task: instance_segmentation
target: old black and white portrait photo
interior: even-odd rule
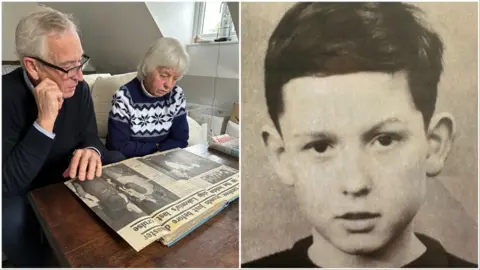
[[[101,177],[91,181],[74,181],[69,184],[75,189],[73,191],[105,222],[113,229],[117,231],[128,225],[130,223],[141,217],[145,216],[145,213],[135,205],[131,203],[125,195],[119,192],[102,177]]]
[[[321,1],[313,3],[242,3],[242,196],[241,267],[338,267],[342,268],[399,267],[477,267],[477,159],[477,126],[478,54],[477,3],[326,2]]]
[[[107,182],[114,186],[124,194],[130,201],[136,205],[146,213],[150,214],[179,199],[180,198],[167,189],[152,181],[130,168],[124,164],[119,163],[105,168],[103,170],[103,176]]]
[[[194,154],[187,151],[172,151],[164,154],[151,156],[140,159],[143,162],[176,180],[187,180],[202,174],[213,169],[220,167],[222,165]]]
[[[212,184],[215,184],[221,181],[226,179],[231,176],[237,173],[236,171],[225,167],[216,170],[202,176],[201,179],[208,182]]]

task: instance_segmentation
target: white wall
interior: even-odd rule
[[[198,76],[217,77],[222,78],[239,79],[239,43],[230,43],[224,44],[220,43],[212,44],[194,44],[186,46],[191,59],[191,63],[186,75]]]
[[[193,39],[193,30],[195,6],[195,2],[146,2],[146,5],[155,21],[161,30],[163,35],[166,36],[178,38],[183,44],[190,44]]]
[[[31,12],[34,11],[37,6],[37,3],[27,2],[2,2],[2,60],[13,61],[18,60],[18,59],[15,53],[15,30],[18,23],[21,18]]]
[[[134,71],[150,45],[162,35],[144,2],[65,2],[61,3],[55,2],[45,4],[61,11],[74,14],[74,15],[80,23],[81,37],[84,49],[87,54],[92,57],[92,61],[98,72],[107,72],[115,74]]]
[[[229,8],[230,13],[232,18],[235,29],[237,33],[240,33],[239,24],[239,2],[228,2],[227,4]],[[239,38],[240,40],[240,37]]]
[[[206,105],[212,105],[216,107],[231,110],[234,103],[239,103],[239,43],[234,43],[195,44],[187,46],[187,50],[190,56],[191,60],[190,66],[185,76],[179,81],[179,85],[183,88],[188,102]]]

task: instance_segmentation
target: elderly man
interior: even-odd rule
[[[189,129],[186,114],[186,103],[183,91],[176,83],[183,75],[189,64],[189,56],[180,42],[175,38],[163,37],[154,42],[149,49],[138,67],[137,77],[120,88],[114,95],[108,125],[107,148],[119,151],[127,157],[141,156],[180,147],[184,148],[188,145]]]
[[[42,248],[39,239],[40,230],[26,198],[26,193],[35,188],[50,184],[64,181],[67,177],[90,180],[102,173],[102,164],[119,161],[124,158],[120,153],[107,152],[98,137],[93,105],[88,86],[83,80],[82,70],[89,58],[84,54],[75,24],[69,16],[46,7],[45,6],[21,19],[16,29],[16,51],[22,66],[3,77],[2,94],[3,115],[2,182],[3,192],[2,247],[9,260],[16,266],[43,266]]]

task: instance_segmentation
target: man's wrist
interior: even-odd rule
[[[84,148],[87,149],[94,150],[101,158],[101,153],[100,152],[97,148],[93,147],[88,147]]]
[[[51,139],[55,139],[55,134],[52,132],[48,131],[44,129],[35,121],[33,125],[36,129]]]
[[[45,120],[37,119],[37,124],[43,129],[50,132],[53,132],[54,124],[55,121],[51,121]]]
[[[97,148],[93,147],[87,147],[83,148],[80,148],[73,151],[72,156],[74,156],[76,151],[79,150],[92,150],[97,153],[100,157],[102,157],[101,153]]]

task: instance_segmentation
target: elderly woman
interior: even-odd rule
[[[186,147],[189,136],[189,129],[186,116],[186,103],[183,91],[176,83],[183,75],[189,65],[189,57],[185,49],[177,39],[162,37],[152,44],[138,67],[137,77],[120,88],[113,97],[108,123],[108,135],[106,145],[108,149],[117,150],[124,154],[127,158],[151,154],[157,151],[163,151],[179,147],[182,148]]]

